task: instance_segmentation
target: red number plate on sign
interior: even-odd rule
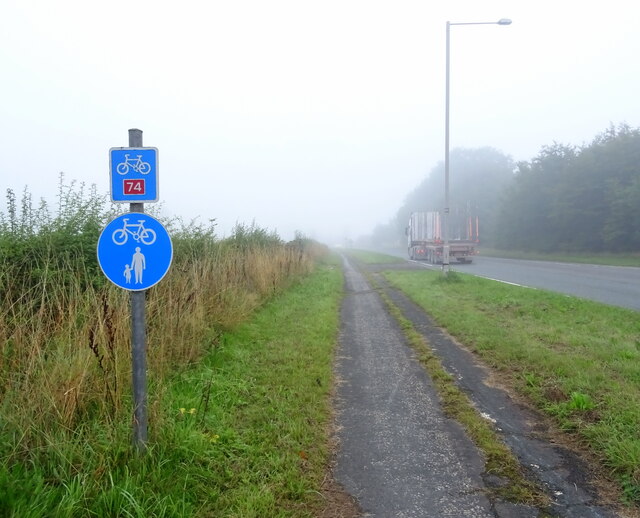
[[[129,195],[145,195],[145,179],[132,179],[130,180],[123,180],[123,188],[124,194]]]

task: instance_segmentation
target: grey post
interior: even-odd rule
[[[450,27],[453,25],[484,25],[488,24],[509,25],[513,22],[506,17],[494,22],[446,22],[446,55],[445,108],[445,197],[442,221],[443,243],[443,252],[442,271],[446,276],[450,270],[450,251],[449,228],[450,199],[449,194],[449,168],[450,170],[449,145],[450,107]]]
[[[450,144],[449,140],[450,110],[450,27],[451,23],[447,20],[446,25],[446,76],[445,87],[446,91],[445,98],[445,160],[444,164],[445,170],[445,195],[442,219],[443,246],[442,271],[446,276],[449,272],[450,264],[449,221],[449,164],[450,156],[449,148]]]
[[[130,295],[131,307],[132,342],[132,377],[134,406],[133,411],[133,445],[141,453],[146,451],[148,422],[147,413],[147,391],[146,368],[146,329],[145,306],[145,290],[132,291]],[[142,131],[137,129],[129,129],[129,147],[142,147]],[[144,212],[144,203],[130,203],[130,212]]]

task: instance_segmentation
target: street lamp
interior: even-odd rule
[[[513,22],[509,19],[503,18],[494,22],[446,22],[446,89],[445,122],[445,204],[442,218],[444,243],[443,250],[442,270],[445,275],[449,272],[449,253],[450,249],[449,240],[449,214],[450,210],[449,203],[449,120],[450,88],[450,26],[455,25],[482,25],[486,24],[509,25]]]

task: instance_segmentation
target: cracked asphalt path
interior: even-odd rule
[[[491,504],[485,494],[482,480],[483,462],[478,452],[457,423],[443,416],[435,390],[425,372],[406,343],[401,330],[385,309],[382,301],[359,272],[345,259],[344,264],[347,294],[342,309],[341,351],[337,367],[338,384],[337,401],[340,449],[335,472],[336,478],[358,501],[366,516],[407,518],[412,517],[494,517]]]
[[[339,448],[334,474],[339,483],[357,500],[365,516],[385,518],[434,517],[489,517],[500,518],[541,516],[540,510],[527,506],[489,500],[484,477],[484,462],[480,453],[458,424],[443,414],[438,397],[430,379],[407,344],[402,331],[386,309],[380,297],[347,258],[343,258],[346,294],[342,308],[342,326],[336,372],[338,381],[336,402]],[[507,432],[505,440],[525,465],[537,467],[539,473],[533,473],[550,493],[554,503],[546,512],[560,517],[605,518],[618,516],[613,511],[593,504],[593,493],[587,488],[579,487],[572,466],[578,461],[566,453],[531,436],[531,430],[519,427],[530,426],[531,416],[525,414],[498,389],[487,387],[483,381],[487,374],[474,364],[470,354],[460,348],[442,334],[434,335],[433,325],[423,312],[400,294],[389,293],[420,332],[426,335],[438,354],[444,354],[444,366],[467,384],[461,387],[468,392],[476,391],[474,384],[482,385],[473,401],[482,411],[503,422]],[[456,347],[456,351],[445,354],[447,347]]]

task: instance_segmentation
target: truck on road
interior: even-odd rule
[[[439,212],[429,211],[431,212],[413,212],[410,216],[409,223],[406,232],[408,240],[408,254],[410,259],[425,260],[433,264],[439,264],[443,263],[444,242],[442,218]],[[469,211],[461,211],[455,210],[450,213],[448,218],[449,228],[449,258],[450,262],[456,261],[460,263],[471,262],[474,255],[476,255],[479,242],[479,220],[477,216],[470,215]]]

